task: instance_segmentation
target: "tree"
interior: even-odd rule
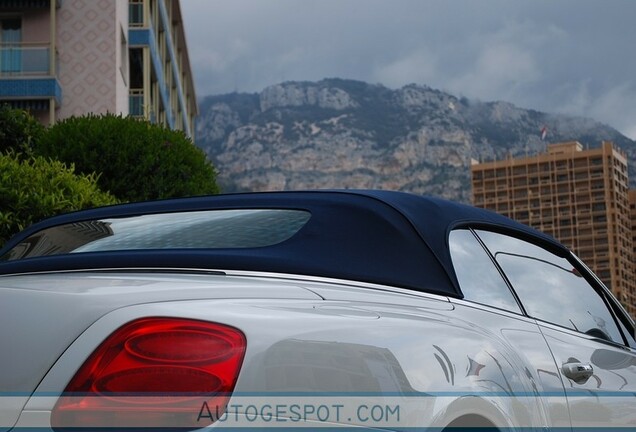
[[[39,122],[25,111],[18,109],[14,109],[6,104],[0,104],[0,153],[6,153],[10,151],[29,153],[34,145],[41,137],[45,129]]]
[[[58,161],[53,161],[40,157],[27,158],[11,152],[7,154],[0,154],[0,245],[4,244],[11,236],[41,219],[60,213],[116,203],[115,197],[98,189],[96,174],[84,175],[75,175],[73,167],[68,167]]]
[[[58,159],[68,164],[74,164],[76,170],[81,174],[100,173],[98,183],[102,190],[107,190],[121,200],[134,201],[218,193],[215,170],[202,151],[183,133],[127,117],[106,114],[71,118],[61,121],[49,128],[39,141],[37,153],[46,157]]]

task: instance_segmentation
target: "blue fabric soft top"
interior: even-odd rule
[[[440,199],[399,192],[366,190],[321,190],[314,191],[246,193],[175,199],[112,206],[60,215],[40,222],[14,237],[0,252],[0,259],[7,256],[8,252],[39,231],[59,225],[138,215],[220,209],[291,209],[304,210],[311,213],[309,221],[291,238],[272,246],[235,249],[163,249],[70,253],[0,262],[0,274],[9,274],[61,270],[135,268],[150,269],[181,269],[244,270],[317,276],[382,284],[461,297],[448,248],[448,234],[454,228],[469,226],[507,232],[516,236],[540,242],[562,257],[569,252],[551,237],[492,212]]]

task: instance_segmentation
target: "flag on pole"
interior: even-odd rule
[[[544,141],[547,135],[547,131],[548,132],[546,125],[545,127],[544,125],[540,131],[541,136],[541,140]]]

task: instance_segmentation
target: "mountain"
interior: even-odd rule
[[[629,155],[631,185],[636,185],[636,143],[610,127],[590,119],[551,114],[519,108],[507,102],[486,102],[472,101],[421,85],[410,85],[394,90],[383,86],[342,79],[327,79],[317,82],[288,82],[271,86],[256,94],[236,93],[207,97],[199,103],[201,112],[196,128],[196,142],[204,149],[219,171],[219,182],[224,192],[329,188],[370,188],[389,189],[436,195],[465,202],[470,200],[470,160],[490,160],[545,152],[546,143],[576,140],[591,147],[599,146],[602,140],[612,141]],[[540,131],[544,125],[548,130],[546,142],[541,140]]]

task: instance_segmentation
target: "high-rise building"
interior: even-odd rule
[[[634,258],[636,261],[636,189],[629,190],[629,201],[631,217],[632,231],[632,237],[634,249]]]
[[[603,142],[600,148],[585,150],[579,142],[567,142],[549,145],[546,153],[537,155],[472,164],[472,199],[475,206],[491,209],[551,235],[572,249],[586,264],[590,266],[626,307],[632,316],[636,316],[636,284],[634,274],[634,243],[632,225],[634,210],[630,212],[626,155],[609,142]]]
[[[0,102],[28,110],[44,124],[50,124],[73,115],[113,113],[141,117],[174,129],[182,130],[189,136],[193,135],[197,106],[180,8],[179,0],[1,0],[0,5]]]

